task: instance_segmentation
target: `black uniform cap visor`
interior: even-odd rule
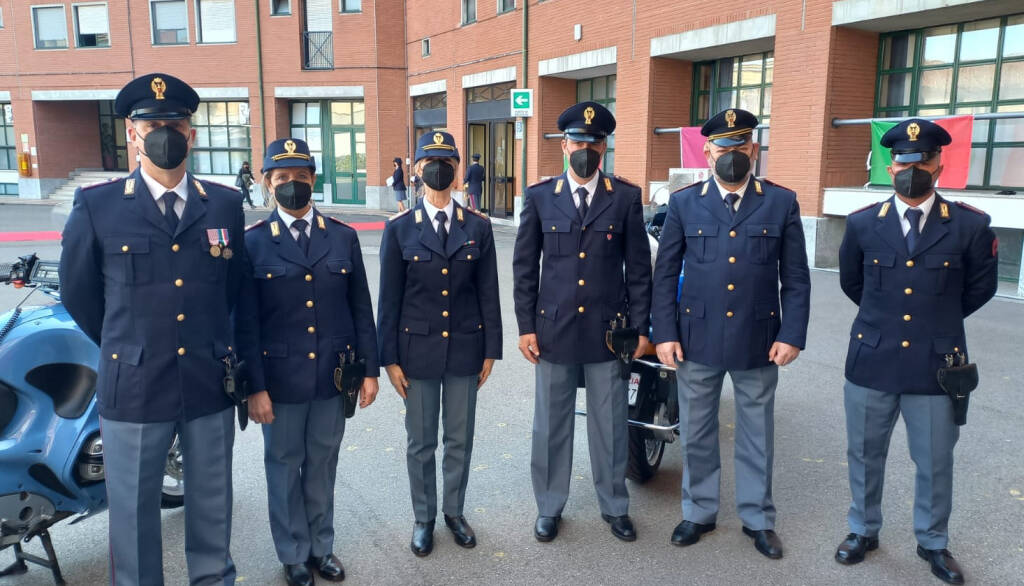
[[[752,138],[752,134],[748,133],[740,135],[710,139],[711,143],[721,147],[732,147],[741,146],[750,142]]]
[[[568,131],[565,132],[565,137],[573,141],[591,143],[601,143],[605,141],[606,137],[605,135],[599,135],[588,133],[583,133]]]
[[[892,152],[892,161],[899,163],[908,163],[927,162],[935,156],[941,151],[935,150],[937,151],[919,152],[906,152],[902,153]]]

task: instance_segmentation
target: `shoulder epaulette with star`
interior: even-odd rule
[[[530,188],[537,186],[542,185],[551,181],[556,177],[548,177],[539,181],[529,185]]]
[[[266,221],[265,219],[261,219],[254,223],[245,227],[246,232],[258,227],[264,224]]]
[[[960,207],[964,209],[968,210],[981,215],[988,215],[984,211],[961,201],[956,201],[955,204]]]

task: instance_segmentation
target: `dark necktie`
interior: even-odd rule
[[[310,240],[306,233],[306,229],[308,225],[307,221],[303,219],[297,219],[292,222],[292,228],[296,229],[299,233],[296,239],[297,244],[304,254],[308,256]]]
[[[908,252],[913,255],[920,233],[920,221],[923,214],[923,210],[916,208],[909,208],[905,211],[904,215],[910,224],[910,228],[905,236]]]
[[[446,225],[447,219],[447,214],[443,211],[439,211],[435,214],[435,218],[438,222],[437,233],[443,248],[446,247],[447,242],[448,232]]]
[[[582,224],[587,215],[589,207],[587,200],[589,193],[586,188],[581,186],[576,191],[579,197],[579,203],[578,208],[579,218]]]
[[[725,195],[724,201],[728,209],[730,216],[734,218],[736,213],[735,205],[739,198],[739,194],[731,192]]]
[[[168,191],[161,198],[164,205],[164,217],[172,233],[175,233],[179,223],[179,219],[174,209],[174,204],[176,203],[178,196],[176,193]]]

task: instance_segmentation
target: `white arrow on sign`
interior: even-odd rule
[[[529,99],[527,94],[517,94],[515,101],[516,106],[525,107],[529,103]]]

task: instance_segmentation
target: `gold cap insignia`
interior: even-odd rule
[[[164,93],[166,90],[166,84],[164,80],[160,77],[155,77],[151,82],[151,88],[154,93],[156,100],[165,100]]]
[[[271,160],[276,161],[286,159],[292,159],[290,158],[305,160],[310,160],[310,156],[305,154],[296,152],[297,146],[293,140],[289,139],[284,142],[283,147],[287,152],[271,156]]]
[[[735,126],[736,116],[735,111],[731,109],[726,111],[725,115],[725,119],[727,123],[727,128],[734,128]]]
[[[916,122],[909,124],[906,131],[910,141],[917,141],[920,130],[919,126]]]
[[[288,154],[294,154],[296,149],[296,145],[293,140],[288,140],[283,144],[284,148]]]
[[[433,140],[434,144],[430,145],[426,145],[421,148],[425,151],[438,150],[455,151],[455,146],[444,144],[444,135],[440,132],[436,132],[433,136]]]
[[[435,133],[433,137],[434,143],[437,144],[443,144],[444,140],[443,134],[439,133]]]
[[[584,111],[583,116],[584,114],[585,124],[590,125],[592,121],[596,114],[594,108],[588,106]]]

